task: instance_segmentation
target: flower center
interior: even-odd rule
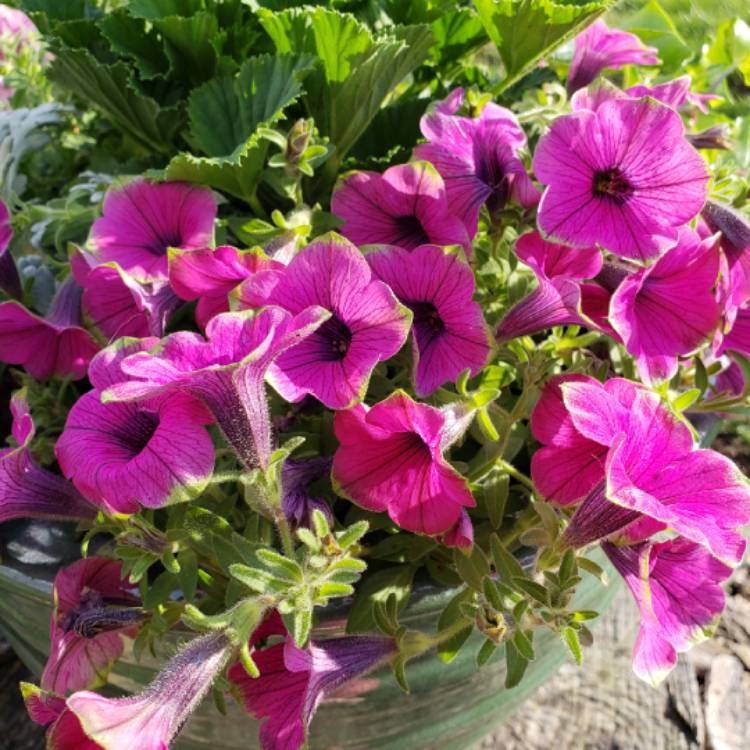
[[[592,190],[594,195],[606,198],[620,205],[624,204],[634,191],[634,189],[620,169],[616,167],[609,169],[594,172]]]
[[[317,336],[321,339],[323,344],[321,353],[323,361],[333,361],[342,360],[346,355],[352,342],[352,333],[348,326],[334,315],[319,327],[317,331]]]
[[[420,220],[415,215],[407,215],[394,218],[397,229],[397,234],[396,243],[407,249],[413,249],[419,246],[430,242],[429,237]]]
[[[93,591],[87,591],[82,595],[79,605],[58,623],[64,632],[75,632],[83,638],[93,638],[101,633],[114,631],[128,627],[145,619],[146,614],[142,608],[132,605],[131,601],[122,601],[103,597],[100,593]]]
[[[154,256],[161,256],[166,255],[169,248],[172,247],[180,247],[182,243],[182,239],[179,232],[175,229],[170,232],[163,234],[158,233],[151,245],[147,248]]]
[[[424,331],[429,332],[435,335],[445,331],[445,325],[439,314],[438,310],[433,303],[425,301],[405,303],[412,311],[414,315],[413,324]]]
[[[112,437],[129,457],[133,458],[142,452],[150,441],[159,425],[159,416],[154,412],[143,409],[135,412],[127,422],[117,429],[112,430]]]

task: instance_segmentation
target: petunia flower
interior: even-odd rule
[[[719,322],[720,311],[713,292],[718,276],[720,259],[717,235],[701,240],[693,230],[686,228],[680,231],[677,245],[666,252],[652,265],[629,276],[620,284],[611,299],[609,321],[621,338],[627,350],[635,359],[641,380],[648,385],[671,379],[678,370],[678,356],[690,353],[712,334]]]
[[[106,681],[107,673],[124,651],[123,634],[133,638],[145,616],[131,585],[122,578],[122,562],[108,558],[92,557],[77,561],[59,571],[53,585],[54,609],[50,622],[50,653],[41,678],[41,689],[61,695],[102,684]]]
[[[10,297],[20,300],[24,296],[19,275],[15,262],[9,250],[9,246],[13,235],[13,231],[10,224],[10,214],[4,202],[0,201],[0,289]]]
[[[0,304],[0,361],[23,366],[33,378],[42,379],[55,375],[77,379],[85,377],[88,363],[100,348],[92,336],[82,327],[81,310],[81,300],[82,290],[73,277],[69,277],[58,288],[46,316],[41,317],[31,312],[18,302],[12,301]]]
[[[122,338],[96,356],[90,365],[89,376],[94,389],[83,395],[71,408],[64,429],[55,446],[56,455],[62,471],[88,500],[109,513],[133,514],[141,508],[159,508],[171,503],[190,500],[201,494],[210,480],[214,465],[214,445],[205,425],[213,420],[201,402],[186,393],[173,393],[140,402],[103,403],[101,397],[105,390],[128,379],[120,368],[123,360],[134,353],[146,350],[159,342],[156,338],[136,340]]]
[[[664,104],[647,99],[615,99],[603,102],[596,111],[580,110],[558,118],[538,143],[533,160],[534,171],[539,180],[547,185],[539,207],[538,224],[543,233],[563,242],[580,247],[598,244],[618,255],[645,261],[676,243],[678,229],[697,215],[706,199],[708,174],[705,162],[684,137],[684,126],[678,114]]]
[[[166,750],[203,699],[230,658],[234,649],[226,636],[220,632],[213,632],[192,640],[168,662],[150,685],[141,694],[123,698],[108,698],[92,692],[83,691],[75,693],[67,699],[67,707],[79,720],[85,734],[105,750]]]
[[[421,119],[420,127],[428,143],[417,146],[414,152],[415,158],[431,162],[443,178],[451,212],[463,220],[471,237],[476,233],[480,207],[485,204],[492,215],[501,210],[511,200],[528,209],[539,203],[540,194],[529,177],[523,163],[518,156],[518,150],[526,145],[525,135],[513,112],[490,102],[484,106],[478,118],[461,117],[446,113],[444,107],[439,106]]]
[[[311,496],[309,490],[310,484],[329,475],[332,464],[332,459],[328,457],[317,457],[305,459],[288,459],[284,462],[281,479],[282,487],[282,509],[287,519],[294,528],[303,527],[311,527],[312,515],[314,510],[320,510],[333,524],[333,514],[329,505],[325,500]]]
[[[717,350],[717,354],[722,354],[728,351],[735,351],[746,356],[750,356],[750,307],[744,307],[735,311],[733,317],[730,329],[720,337],[720,343]]]
[[[84,308],[94,326],[112,341],[123,336],[132,337],[162,336],[169,319],[182,303],[164,277],[140,282],[115,263],[96,265],[93,257],[78,250],[71,259],[71,267],[76,280],[84,289],[82,299]]]
[[[399,301],[412,311],[412,348],[415,371],[416,392],[419,397],[428,396],[446,382],[453,382],[467,368],[474,376],[485,366],[490,350],[488,333],[481,308],[473,299],[474,277],[471,269],[458,253],[446,253],[441,247],[424,245],[410,252],[399,247],[388,247],[367,254],[367,260],[376,275],[392,289]]]
[[[645,46],[636,35],[617,29],[610,29],[603,20],[598,19],[576,37],[574,54],[568,76],[568,92],[572,93],[589,84],[605,69],[619,69],[628,64],[647,65],[655,65],[659,63],[656,48]]]
[[[332,197],[331,210],[345,221],[340,232],[357,245],[382,244],[395,245],[411,250],[423,244],[460,245],[470,253],[470,240],[463,222],[453,214],[447,199],[445,185],[438,171],[428,162],[418,161],[392,167],[381,174],[363,171],[349,173],[340,180]]]
[[[220,246],[216,248],[205,248],[194,250],[170,249],[169,254],[169,281],[176,294],[183,300],[198,300],[196,308],[196,321],[204,330],[211,318],[220,313],[229,311],[229,293],[245,279],[260,270],[283,269],[283,264],[266,257],[261,251],[253,250],[243,252],[231,246]]]
[[[569,383],[590,383],[593,379],[583,375],[563,375],[550,378],[545,384],[540,397],[531,415],[530,425],[533,436],[542,445],[532,454],[531,467],[531,477],[540,494],[549,501],[561,505],[572,504],[582,499],[601,482],[604,476],[604,461],[608,447],[586,437],[577,430],[563,400],[562,385]],[[618,379],[612,379],[603,386],[615,399],[627,404],[634,390]]]
[[[474,507],[475,502],[465,480],[446,460],[443,454],[453,437],[449,418],[444,412],[427,405],[414,402],[404,392],[398,391],[371,408],[360,404],[350,410],[338,412],[334,420],[334,431],[340,444],[334,456],[332,479],[337,492],[361,507],[374,512],[387,512],[396,524],[409,531],[434,536],[451,531],[460,519],[464,507]]]
[[[658,685],[676,664],[678,654],[686,651],[710,637],[724,608],[725,596],[721,584],[731,573],[731,569],[717,560],[702,547],[686,539],[679,538],[668,541],[625,546],[605,542],[602,546],[607,555],[624,579],[635,599],[641,613],[641,622],[633,654],[633,669],[639,677],[654,686]]]
[[[243,282],[238,294],[243,305],[278,305],[293,314],[299,314],[311,304],[329,311],[330,316],[314,333],[276,359],[269,369],[268,380],[287,401],[297,402],[310,393],[331,409],[347,408],[364,398],[373,367],[397,353],[407,338],[411,315],[382,281],[375,279],[365,258],[352,244],[335,234],[319,238],[298,253],[285,269],[260,272]]]
[[[259,678],[251,678],[240,663],[229,669],[228,679],[239,692],[245,709],[257,719],[266,719],[261,728],[260,737],[262,750],[297,750],[304,745],[308,729],[318,705],[328,695],[386,661],[396,653],[396,646],[392,639],[382,637],[351,636],[318,641],[312,639],[305,650],[298,648],[288,636],[283,643],[278,643],[253,651],[253,658],[260,672]],[[264,629],[264,635],[287,635],[279,618]]]
[[[85,735],[78,719],[66,706],[65,699],[55,694],[41,689],[33,684],[22,682],[20,687],[29,717],[34,723],[47,727],[46,736],[46,747],[52,750],[101,750],[101,745],[92,741]]]
[[[203,248],[212,244],[216,205],[210,190],[180,182],[152,183],[141,178],[121,186],[110,188],[104,200],[103,215],[93,223],[89,239],[90,248],[98,263],[116,262],[138,280],[150,280],[156,277],[166,277],[168,272],[167,250],[172,247],[187,249]]]
[[[28,407],[25,390],[13,393],[10,405],[12,416],[12,434],[17,447],[0,449],[0,522],[21,518],[33,518],[53,520],[83,520],[94,518],[95,508],[87,503],[71,484],[60,476],[40,467],[32,456],[30,448],[35,432],[33,421]]]
[[[728,205],[709,200],[704,207],[701,216],[710,232],[721,232],[720,245],[727,262],[728,266],[730,300],[734,305],[739,306],[750,300],[750,219]]]
[[[206,337],[190,332],[179,332],[170,335],[150,351],[133,354],[123,360],[121,368],[130,380],[113,384],[103,394],[104,401],[149,401],[164,394],[184,394],[200,400],[212,414],[227,440],[247,467],[266,467],[271,451],[271,430],[263,378],[274,359],[312,333],[331,314],[314,305],[293,316],[278,307],[270,307],[256,312],[224,313],[213,317],[207,326]]]
[[[593,327],[593,322],[585,315],[584,300],[597,293],[593,284],[583,284],[583,279],[591,279],[598,274],[602,266],[601,252],[595,247],[573,248],[545,241],[537,231],[520,236],[516,243],[516,253],[519,259],[534,270],[538,283],[534,291],[518,302],[504,315],[495,332],[496,339],[501,343],[520,336],[539,332],[557,325],[570,324],[579,324]]]
[[[737,564],[745,550],[745,541],[738,529],[750,520],[750,485],[731,461],[715,451],[695,448],[691,430],[662,403],[657,393],[616,378],[604,385],[592,379],[588,382],[569,382],[562,385],[564,404],[576,431],[586,438],[606,448],[601,481],[582,502],[562,536],[568,546],[579,547],[615,533],[639,518],[645,517],[669,527],[682,536],[704,547],[719,559],[729,564]],[[611,383],[617,382],[617,390],[632,392],[629,401],[613,395]]]

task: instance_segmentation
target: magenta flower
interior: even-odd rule
[[[133,354],[123,360],[121,368],[130,380],[113,384],[103,394],[104,401],[150,401],[163,394],[184,394],[202,401],[214,417],[227,440],[248,467],[266,467],[271,451],[271,430],[263,378],[274,359],[309,335],[328,318],[329,312],[313,305],[294,316],[277,307],[269,307],[257,312],[227,313],[214,316],[207,327],[206,339],[196,333],[180,332],[170,335],[150,351]]]
[[[575,38],[575,50],[568,77],[568,92],[572,93],[590,83],[605,69],[619,69],[628,64],[647,65],[655,65],[659,63],[656,47],[646,47],[636,35],[617,29],[610,29],[603,20],[598,19]]]
[[[443,455],[451,439],[449,419],[444,412],[427,405],[414,402],[404,392],[398,391],[371,408],[361,405],[347,411],[338,412],[334,420],[334,430],[340,444],[334,456],[332,480],[338,493],[365,509],[376,512],[387,512],[396,524],[407,530],[428,535],[441,535],[452,530],[461,517],[463,508],[476,505],[465,479],[452,468]]]
[[[33,457],[30,448],[35,432],[25,395],[25,390],[13,393],[10,405],[12,416],[12,434],[17,447],[0,449],[0,523],[19,518],[34,518],[54,520],[88,520],[96,514],[94,508],[85,501],[72,485],[60,476],[40,467]]]
[[[148,281],[139,281],[125,271],[116,263],[97,265],[91,256],[79,251],[72,256],[71,265],[75,278],[84,289],[82,299],[84,308],[92,323],[112,341],[122,336],[133,337],[161,336],[170,318],[180,305],[180,299],[175,295],[166,279],[158,278]],[[88,265],[91,260],[95,265]]]
[[[133,637],[144,618],[139,599],[133,592],[133,587],[123,580],[121,562],[109,558],[93,557],[80,560],[59,571],[55,579],[53,589],[55,608],[50,621],[50,654],[41,677],[41,688],[59,695],[103,684],[112,666],[122,654],[124,648],[123,635]]]
[[[513,201],[525,208],[533,208],[539,201],[540,193],[534,186],[517,154],[518,149],[526,146],[526,138],[514,114],[509,110],[490,102],[483,107],[479,118],[458,117],[447,113],[441,102],[432,113],[421,117],[421,130],[429,142],[415,147],[414,156],[432,163],[444,180],[447,198],[452,213],[462,219],[471,237],[476,233],[480,207],[486,203],[491,215],[503,209],[508,201]]]
[[[81,308],[82,289],[70,276],[59,287],[45,317],[37,316],[16,301],[0,303],[0,361],[23,366],[31,376],[37,379],[45,379],[54,375],[79,379],[85,377],[88,363],[100,348],[92,336],[82,327]]]
[[[729,206],[712,201],[707,201],[701,215],[706,224],[711,232],[721,232],[720,245],[726,259],[729,269],[729,288],[731,302],[736,305],[741,305],[750,299],[750,220],[745,216]]]
[[[176,294],[183,300],[198,300],[196,311],[196,320],[204,330],[211,318],[218,314],[229,310],[229,293],[245,279],[260,270],[283,269],[283,264],[266,257],[259,251],[250,251],[242,252],[231,246],[221,246],[213,249],[207,248],[195,250],[171,250],[169,254],[169,281]]]
[[[380,637],[352,636],[310,642],[305,650],[299,649],[288,636],[284,642],[253,651],[253,658],[260,672],[260,677],[252,679],[241,664],[234,665],[229,671],[229,680],[239,692],[245,709],[257,719],[266,719],[261,728],[260,737],[262,750],[299,750],[305,743],[308,728],[319,704],[328,695],[386,661],[396,653],[396,646],[393,640]],[[263,635],[287,635],[279,617],[263,626]],[[258,642],[257,632],[252,641]]]
[[[30,719],[40,725],[47,727],[46,738],[47,742],[46,747],[50,750],[103,750],[100,745],[87,738],[77,718],[66,706],[64,698],[43,690],[34,685],[22,682],[20,687]]]
[[[561,388],[564,384],[581,382],[589,383],[593,380],[583,375],[554,376],[548,380],[532,413],[530,423],[532,434],[542,446],[533,453],[531,464],[531,477],[541,495],[551,502],[566,505],[579,501],[601,482],[604,476],[604,461],[607,451],[607,447],[586,437],[577,430],[563,400],[563,392]],[[615,400],[627,402],[632,390],[619,379],[613,379],[603,385]]]
[[[641,380],[648,385],[671,379],[678,370],[678,356],[690,353],[711,335],[719,323],[720,310],[714,295],[714,287],[718,278],[720,256],[717,236],[701,240],[693,230],[686,228],[680,231],[678,244],[662,255],[654,264],[627,277],[619,286],[612,297],[609,318],[611,324],[620,336],[628,352],[635,358]]]
[[[13,231],[10,224],[10,214],[5,204],[0,200],[0,289],[10,297],[20,300],[24,296],[16,264],[9,250],[9,246],[13,235]]]
[[[269,382],[287,401],[297,402],[310,393],[331,409],[347,408],[361,400],[366,392],[370,376],[377,363],[393,356],[403,345],[408,334],[411,315],[383,282],[373,278],[368,263],[356,247],[337,235],[331,234],[316,240],[297,254],[285,269],[259,272],[243,283],[239,294],[244,305],[258,306],[268,304],[277,305],[294,314],[300,314],[308,305],[317,305],[329,312],[329,319],[297,346],[282,354],[269,369]]]
[[[204,491],[212,475],[214,464],[214,445],[205,425],[213,420],[201,402],[186,393],[174,393],[140,402],[102,403],[102,392],[128,378],[121,370],[121,363],[127,357],[157,344],[157,339],[130,340],[123,338],[96,356],[90,365],[89,376],[94,389],[83,395],[70,409],[64,430],[54,448],[63,473],[89,501],[109,513],[133,514],[141,507],[156,508],[197,497]]]
[[[640,609],[641,623],[633,654],[633,669],[639,677],[654,686],[658,685],[677,663],[677,653],[684,652],[703,641],[712,634],[724,605],[725,597],[721,584],[731,573],[731,569],[714,558],[702,547],[688,540],[678,538],[666,542],[621,546],[606,542],[602,545],[606,554],[624,578]]]
[[[333,194],[331,210],[345,221],[340,232],[357,245],[382,244],[395,245],[411,250],[423,244],[460,245],[470,253],[470,239],[461,220],[453,214],[447,199],[445,185],[438,171],[430,163],[419,161],[388,168],[383,174],[372,172],[352,172],[341,179]]]
[[[717,353],[721,354],[727,351],[735,351],[746,356],[750,356],[750,307],[744,307],[736,311],[733,316],[731,327],[728,332],[724,333],[721,338]]]
[[[10,7],[4,4],[0,4],[0,36],[7,37],[16,42],[15,53],[20,53],[24,47],[30,45],[33,39],[38,33],[37,28],[27,15],[21,11]],[[2,77],[0,77],[0,102],[7,102],[12,96],[14,91],[10,86],[6,85]],[[0,51],[0,62],[6,58]]]
[[[568,382],[562,385],[564,403],[576,432],[606,449],[602,482],[593,488],[573,517],[563,536],[565,543],[576,548],[613,534],[643,516],[669,527],[682,536],[705,547],[717,558],[730,564],[736,564],[744,553],[745,541],[738,529],[750,520],[750,487],[735,465],[728,459],[712,450],[696,449],[689,428],[668,410],[657,394],[627,381],[615,379],[603,385],[592,379],[587,382]],[[630,399],[622,398],[630,391]]]
[[[195,249],[212,245],[216,204],[211,192],[207,189],[179,182],[153,183],[140,178],[121,187],[111,188],[105,198],[102,216],[92,226],[89,242],[98,263],[116,262],[138,280],[151,280],[155,277],[166,277],[168,270],[167,252],[170,247]]]
[[[516,253],[520,260],[531,267],[537,277],[538,285],[534,291],[511,308],[499,323],[495,333],[497,341],[501,343],[520,336],[539,332],[557,325],[570,324],[579,324],[593,327],[593,321],[589,320],[583,309],[584,291],[595,286],[591,284],[582,284],[583,279],[590,279],[598,274],[602,266],[601,252],[595,247],[573,248],[545,241],[538,232],[530,232],[520,237],[516,244]],[[587,298],[596,293],[593,289],[588,292]]]
[[[490,350],[489,336],[480,305],[473,301],[474,277],[471,269],[458,253],[447,253],[440,247],[424,245],[410,252],[399,247],[389,247],[367,254],[367,260],[376,275],[392,289],[399,301],[412,311],[412,348],[415,371],[416,392],[419,397],[428,396],[446,382],[454,382],[464,369],[469,369],[474,376],[485,366]]]
[[[685,139],[682,120],[671,108],[649,99],[612,99],[601,104],[596,111],[582,110],[558,118],[538,143],[533,160],[534,173],[546,187],[539,207],[538,224],[544,234],[578,247],[599,244],[617,255],[643,260],[658,254],[676,242],[678,228],[690,221],[702,208],[707,192],[708,173],[703,159]]]
[[[328,457],[315,457],[301,460],[287,459],[284,463],[282,470],[282,509],[287,519],[294,528],[303,527],[311,527],[313,510],[320,510],[327,518],[329,523],[333,524],[333,514],[329,505],[325,500],[311,496],[310,491],[310,485],[319,480],[329,475],[332,464],[332,459]]]
[[[139,695],[123,698],[108,698],[92,692],[78,692],[67,698],[67,707],[79,720],[85,734],[105,750],[166,750],[203,699],[231,656],[234,647],[223,633],[214,632],[192,640],[175,656],[171,659],[148,687]]]

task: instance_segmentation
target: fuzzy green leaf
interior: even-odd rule
[[[349,615],[346,628],[348,633],[363,633],[374,630],[376,626],[372,613],[374,602],[384,602],[393,594],[398,604],[398,611],[402,610],[408,600],[415,570],[412,566],[405,565],[391,567],[374,573],[364,578],[357,589]]]

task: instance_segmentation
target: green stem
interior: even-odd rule
[[[285,515],[281,509],[279,509],[274,513],[274,518],[282,544],[285,555],[291,559],[294,559],[294,553],[295,547],[290,526]]]
[[[498,459],[496,464],[512,477],[525,486],[530,489],[532,493],[536,492],[535,486],[531,479],[507,462],[502,459]]]

